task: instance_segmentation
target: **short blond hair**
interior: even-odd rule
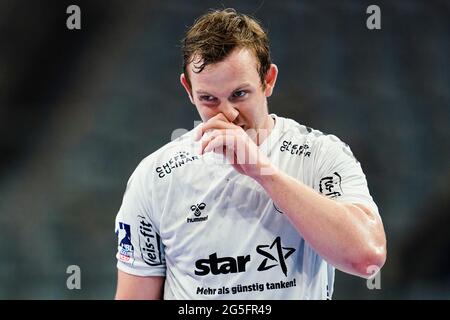
[[[258,62],[258,71],[261,81],[262,87],[265,88],[265,77],[271,65],[271,61],[268,36],[266,32],[257,20],[249,16],[237,12],[236,10],[228,8],[221,10],[213,10],[209,12],[197,19],[187,32],[182,42],[183,66],[183,71],[189,85],[190,85],[189,75],[187,71],[187,66],[196,59],[202,62],[199,66],[195,66],[194,72],[199,73],[208,65],[223,61],[235,48],[246,48],[253,52]]]

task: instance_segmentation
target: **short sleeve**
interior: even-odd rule
[[[314,188],[320,193],[339,202],[348,203],[356,203],[364,205],[372,210],[374,213],[379,214],[378,208],[370,194],[365,174],[363,172],[361,165],[354,156],[349,146],[342,142],[336,137],[332,135],[322,136],[322,142],[319,160],[316,169]]]
[[[164,251],[164,247],[162,243],[156,219],[153,217],[150,204],[151,198],[149,184],[146,180],[146,169],[141,163],[131,176],[128,181],[121,206],[115,220],[115,230],[118,240],[118,248],[116,256],[118,269],[130,274],[140,276],[165,276],[166,269]]]

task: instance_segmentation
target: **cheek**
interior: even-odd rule
[[[263,109],[264,100],[259,97],[254,97],[254,98],[245,103],[242,108],[242,112],[254,118],[255,117],[260,114]]]
[[[201,106],[196,106],[197,108],[197,110],[203,122],[205,122],[211,118],[216,115],[216,114],[212,108]]]
[[[263,121],[264,123],[266,114],[267,113],[265,109],[265,101],[264,96],[253,100],[251,105],[248,105],[246,109],[245,110],[246,118],[249,119],[253,126],[260,126]]]

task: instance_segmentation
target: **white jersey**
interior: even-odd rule
[[[127,273],[139,276],[165,276],[164,299],[331,299],[334,280],[334,267],[317,254],[303,238],[255,180],[240,174],[229,164],[220,161],[216,153],[199,154],[199,143],[193,140],[194,130],[169,143],[143,160],[129,179],[121,207],[116,218],[116,232],[118,236],[117,268]],[[279,169],[326,196],[338,201],[364,204],[378,215],[378,209],[369,193],[365,176],[358,161],[354,158],[348,146],[332,135],[325,135],[288,119],[271,114],[275,121],[275,126],[268,137],[259,148]]]

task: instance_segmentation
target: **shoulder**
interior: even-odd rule
[[[144,158],[140,162],[131,176],[139,176],[142,178],[151,178],[157,173],[162,176],[164,170],[166,171],[177,166],[180,166],[186,162],[194,160],[198,157],[195,149],[197,145],[193,139],[193,129],[185,134],[166,144]]]
[[[277,117],[277,118],[281,123],[280,129],[282,132],[282,148],[289,148],[296,145],[296,143],[302,143],[304,149],[309,149],[311,156],[315,156],[312,154],[314,151],[315,155],[323,155],[347,149],[350,150],[348,145],[335,135],[326,133],[320,130],[315,129],[306,125],[301,124],[294,120],[289,118]]]

